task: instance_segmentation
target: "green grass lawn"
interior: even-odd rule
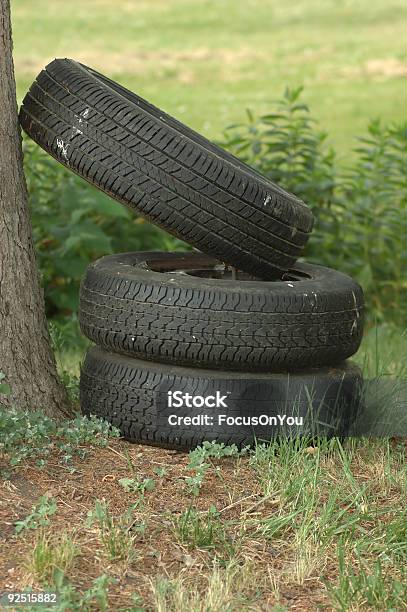
[[[211,138],[218,138],[226,125],[241,120],[247,107],[259,112],[266,111],[270,100],[280,96],[286,85],[305,85],[305,98],[323,128],[331,134],[334,142],[344,154],[351,149],[353,136],[363,133],[369,118],[379,116],[388,121],[404,118],[405,87],[407,72],[407,3],[403,0],[324,0],[300,0],[292,3],[281,0],[137,0],[99,0],[59,2],[48,0],[13,0],[15,59],[19,99],[23,95],[38,71],[55,56],[72,57],[103,71]]]

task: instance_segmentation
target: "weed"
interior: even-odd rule
[[[124,448],[123,451],[129,471],[135,476],[137,475],[135,467],[132,461],[131,457],[127,448]]]
[[[60,452],[60,459],[62,463],[70,464],[74,456],[85,457],[87,450],[83,445],[92,445],[102,447],[107,445],[109,438],[119,436],[119,431],[108,423],[94,416],[89,417],[81,416],[57,424],[41,412],[22,411],[14,409],[5,409],[0,407],[0,452],[7,454],[11,468],[18,465],[25,459],[35,459],[39,467],[46,465],[49,454],[55,449]]]
[[[206,583],[203,588],[198,587],[193,577],[189,581],[186,576],[181,575],[171,580],[160,578],[152,582],[151,586],[153,595],[154,609],[158,612],[176,612],[180,611],[197,612],[238,612],[245,610],[257,609],[254,605],[260,591],[254,566],[247,562],[241,565],[234,560],[229,561],[223,569],[215,558],[211,571],[206,578]]]
[[[56,501],[52,498],[45,495],[40,497],[38,503],[32,507],[32,512],[22,520],[15,523],[15,533],[18,534],[26,530],[34,530],[49,524],[49,517],[56,513],[57,509]]]
[[[185,485],[188,493],[195,496],[198,496],[201,490],[205,477],[206,473],[210,467],[210,464],[206,463],[201,463],[188,468],[191,469],[195,472],[193,476],[188,476],[184,478]]]
[[[160,478],[162,478],[167,475],[168,471],[165,467],[158,467],[154,468],[154,473]]]
[[[338,547],[338,554],[339,576],[337,584],[333,586],[327,583],[327,589],[332,603],[336,609],[345,612],[351,609],[365,607],[376,610],[398,610],[405,609],[407,591],[405,569],[401,577],[388,576],[384,571],[382,563],[379,558],[372,564],[368,564],[359,558],[357,573],[345,559],[344,545],[342,541]]]
[[[59,594],[57,603],[51,606],[41,605],[41,609],[45,612],[63,612],[67,610],[70,612],[91,612],[96,609],[101,612],[105,612],[109,609],[108,594],[108,587],[115,581],[105,574],[94,579],[90,588],[81,593],[78,589],[67,580],[65,573],[62,569],[57,568],[54,571],[51,579],[47,586],[48,591],[55,591]],[[37,610],[37,607],[32,607],[28,610]]]
[[[204,460],[211,458],[216,458],[218,459],[227,457],[236,458],[242,456],[248,452],[247,448],[240,451],[235,445],[226,446],[222,443],[204,441],[202,445],[189,453],[189,462],[186,468],[195,471],[194,476],[189,476],[184,478],[187,490],[191,494],[195,496],[199,495],[201,489],[207,472],[212,465]]]
[[[122,478],[117,482],[123,487],[125,491],[130,492],[135,492],[144,495],[145,492],[149,492],[155,490],[155,479],[147,478],[141,481],[134,479],[126,478]]]
[[[134,505],[122,515],[118,517],[113,517],[105,501],[96,500],[94,510],[88,513],[87,527],[89,527],[96,521],[99,528],[101,542],[110,561],[125,561],[130,564],[136,557],[136,552],[134,548],[134,544],[136,537],[134,531],[137,531],[133,517]],[[144,532],[144,526],[141,526],[141,532]]]
[[[147,612],[147,610],[144,606],[143,603],[143,599],[137,594],[132,594],[130,598],[132,604],[128,607],[120,609],[120,612]]]
[[[48,536],[42,532],[37,538],[26,562],[25,567],[35,578],[43,586],[50,584],[55,571],[58,570],[66,573],[71,567],[80,550],[74,543],[71,537],[66,532],[56,538]]]
[[[175,519],[174,524],[174,530],[177,537],[181,543],[191,548],[226,550],[231,551],[231,547],[226,534],[224,525],[215,506],[212,505],[207,512],[199,512],[191,506]]]
[[[203,463],[207,458],[219,458],[217,459],[228,457],[236,458],[242,456],[248,452],[248,447],[240,451],[235,444],[227,446],[223,443],[204,441],[202,445],[198,447],[189,453],[189,467]]]

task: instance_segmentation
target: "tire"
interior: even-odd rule
[[[247,274],[241,274],[233,281],[208,276],[229,277],[218,261],[199,253],[126,253],[103,257],[89,266],[81,285],[79,319],[82,333],[104,349],[152,360],[179,365],[249,371],[277,371],[339,363],[356,352],[361,342],[363,330],[363,292],[359,285],[346,275],[327,268],[303,263],[297,264],[285,280],[270,282],[246,279]]]
[[[247,374],[186,368],[159,364],[106,352],[95,346],[88,351],[81,373],[80,392],[82,410],[85,415],[95,414],[119,428],[124,438],[130,441],[183,450],[194,448],[206,440],[238,445],[239,448],[282,436],[322,436],[345,435],[357,411],[361,395],[362,376],[359,369],[351,363],[343,364],[335,369],[308,370],[291,374]],[[200,403],[202,398],[212,405],[218,392],[218,407],[167,406],[170,391],[195,396],[193,402]],[[256,425],[253,419],[263,416],[271,419],[268,424]],[[198,419],[196,423],[177,420],[186,417]],[[173,395],[172,404],[180,404],[179,395]],[[252,419],[248,424],[239,423],[238,418]],[[235,423],[224,421],[233,417]],[[289,417],[298,421],[289,422]],[[281,427],[280,418],[285,423]],[[191,403],[191,397],[185,401]]]
[[[21,125],[28,135],[59,161],[100,189],[182,240],[240,269],[264,278],[277,278],[292,265],[302,252],[312,229],[313,217],[309,208],[300,200],[282,189],[228,153],[129,91],[95,71],[72,60],[59,59],[52,62],[40,73],[24,100],[20,113]]]

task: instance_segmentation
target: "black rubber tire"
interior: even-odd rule
[[[226,262],[263,278],[274,278],[289,268],[300,255],[312,230],[313,216],[310,209],[299,199],[285,191],[233,156],[121,86],[91,69],[72,60],[60,59],[52,61],[38,76],[24,100],[20,113],[20,122],[25,131],[42,147],[62,163],[100,189],[186,242]]]
[[[87,415],[93,414],[103,418],[119,428],[124,438],[130,441],[184,450],[193,448],[207,440],[236,445],[240,447],[282,436],[345,436],[359,407],[362,383],[362,377],[359,368],[351,363],[343,364],[337,368],[324,368],[288,374],[247,374],[188,368],[158,364],[103,351],[98,346],[89,350],[82,367],[80,389],[82,412]],[[219,393],[227,407],[168,407],[168,391],[177,391],[205,397]],[[279,415],[304,420],[302,425],[279,426],[280,421],[264,425],[227,424],[217,422],[222,414],[230,418],[265,416],[277,419]],[[171,414],[178,418],[206,416],[209,423],[173,425]]]
[[[275,281],[244,280],[239,277],[235,280],[205,278],[196,274],[225,274],[213,268],[220,263],[206,255],[195,253],[147,253],[118,254],[103,257],[89,266],[81,285],[79,319],[83,334],[105,349],[157,361],[189,366],[254,371],[275,371],[340,363],[358,350],[363,332],[363,293],[361,287],[349,277],[331,269],[299,262],[285,280]]]

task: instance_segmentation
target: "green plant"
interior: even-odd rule
[[[379,120],[369,123],[367,136],[359,139],[351,163],[346,168],[338,164],[333,150],[327,147],[326,134],[318,130],[307,106],[301,102],[302,88],[286,89],[282,100],[275,102],[268,114],[256,117],[249,111],[246,123],[230,126],[225,133],[223,145],[271,179],[303,199],[311,206],[316,218],[314,233],[305,250],[305,255],[311,262],[336,268],[355,277],[365,290],[370,320],[382,321],[385,316],[398,324],[405,323],[407,310],[407,286],[405,276],[407,264],[407,250],[404,238],[407,231],[407,124],[384,126]]]
[[[341,197],[342,222],[344,226],[342,247],[343,251],[342,269],[354,274],[364,288],[370,307],[371,314],[379,321],[383,321],[384,313],[390,311],[398,324],[405,324],[407,308],[407,282],[405,272],[407,265],[407,248],[405,238],[407,231],[407,124],[392,126],[383,126],[379,120],[369,123],[367,136],[359,139],[356,161],[344,174],[341,186]]]
[[[189,493],[195,496],[199,495],[202,486],[207,472],[210,468],[211,464],[206,462],[206,459],[213,458],[223,458],[227,457],[236,458],[243,455],[247,452],[246,448],[239,451],[236,445],[227,446],[223,443],[204,441],[202,445],[189,453],[189,462],[186,469],[192,470],[194,474],[183,479]]]
[[[373,564],[369,564],[359,558],[359,565],[357,573],[345,559],[344,544],[341,540],[338,549],[339,578],[335,587],[326,582],[327,589],[332,603],[336,609],[345,612],[355,606],[366,606],[370,609],[392,611],[405,609],[407,591],[405,569],[400,576],[387,575],[383,568],[382,562],[378,558]]]
[[[49,517],[53,515],[57,510],[57,506],[56,501],[52,498],[45,495],[40,497],[38,503],[32,507],[31,513],[26,516],[23,520],[16,521],[15,526],[15,533],[18,534],[26,530],[34,530],[49,524]]]
[[[174,520],[174,528],[177,536],[182,544],[187,544],[194,548],[214,548],[215,544],[215,540],[218,534],[223,531],[219,518],[219,514],[213,505],[206,513],[199,512],[191,506]]]
[[[79,376],[73,373],[71,369],[66,367],[67,356],[73,352],[76,363],[78,359],[78,351],[84,352],[89,344],[89,341],[81,334],[77,318],[74,314],[62,320],[55,319],[48,321],[48,325],[52,347],[55,355],[59,375],[67,391],[68,396],[72,404],[78,405],[79,401]]]
[[[65,573],[70,569],[75,559],[81,551],[75,544],[69,534],[64,533],[57,537],[51,537],[42,532],[36,539],[25,564],[26,569],[32,574],[39,583],[43,585],[48,585],[51,581],[55,571],[59,570]]]
[[[323,207],[328,207],[332,201],[335,187],[335,171],[334,164],[335,156],[333,150],[325,148],[327,134],[316,130],[314,126],[315,122],[310,115],[309,107],[300,100],[303,87],[287,88],[282,99],[276,102],[271,112],[256,118],[251,111],[247,111],[247,123],[230,126],[225,131],[225,140],[222,144],[272,180],[293,192],[311,205],[317,213]]]
[[[245,455],[248,451],[248,447],[239,451],[236,445],[226,445],[223,443],[204,441],[201,446],[199,446],[189,453],[189,466],[200,464],[207,458],[224,458],[228,457],[235,458]]]
[[[174,532],[181,543],[192,548],[216,549],[223,548],[230,546],[227,539],[224,525],[220,519],[220,515],[215,506],[212,505],[207,512],[199,512],[192,505],[174,520]]]
[[[123,487],[125,491],[130,492],[136,492],[144,495],[145,492],[153,491],[155,487],[155,479],[147,478],[141,481],[134,479],[126,478],[122,478],[117,482]]]
[[[73,419],[58,424],[39,411],[22,411],[14,409],[5,409],[0,407],[0,451],[8,456],[9,465],[13,467],[28,459],[35,459],[39,467],[46,465],[49,454],[54,450],[58,450],[60,454],[60,459],[62,463],[70,464],[74,456],[85,457],[87,450],[85,445],[106,446],[110,438],[119,436],[118,430],[106,422],[96,417],[77,416]]]
[[[133,511],[136,505],[132,506],[123,514],[114,518],[109,509],[108,504],[104,501],[96,500],[94,510],[88,513],[87,526],[89,527],[96,522],[99,527],[101,542],[110,561],[125,561],[130,564],[136,557],[136,552],[134,548],[134,544],[137,530],[133,516]],[[141,533],[144,533],[144,524],[141,527]]]
[[[406,562],[407,558],[407,511],[404,509],[391,521],[385,525],[385,549],[384,554],[388,555],[389,553],[403,561]]]
[[[95,609],[101,612],[105,612],[109,609],[108,594],[108,589],[110,584],[114,583],[114,579],[104,574],[94,579],[90,588],[82,592],[69,582],[63,569],[55,568],[51,578],[46,587],[48,591],[56,591],[58,595],[57,603],[50,606],[41,603],[41,610],[45,612],[64,612],[68,610],[71,612],[93,612]],[[25,606],[24,609],[31,611],[38,610],[38,606]]]
[[[9,395],[11,391],[10,387],[7,383],[3,382],[2,382],[6,377],[6,375],[4,373],[0,372],[0,395]]]
[[[119,612],[147,612],[147,610],[144,606],[143,604],[143,600],[141,596],[135,593],[131,595],[131,603],[130,607],[120,608]]]
[[[192,468],[195,472],[193,476],[185,476],[184,480],[188,493],[195,496],[198,496],[202,487],[205,477],[207,471],[210,467],[210,465],[206,463],[202,463]]]
[[[163,478],[168,472],[168,470],[164,467],[157,467],[153,469],[155,473],[159,478]]]

